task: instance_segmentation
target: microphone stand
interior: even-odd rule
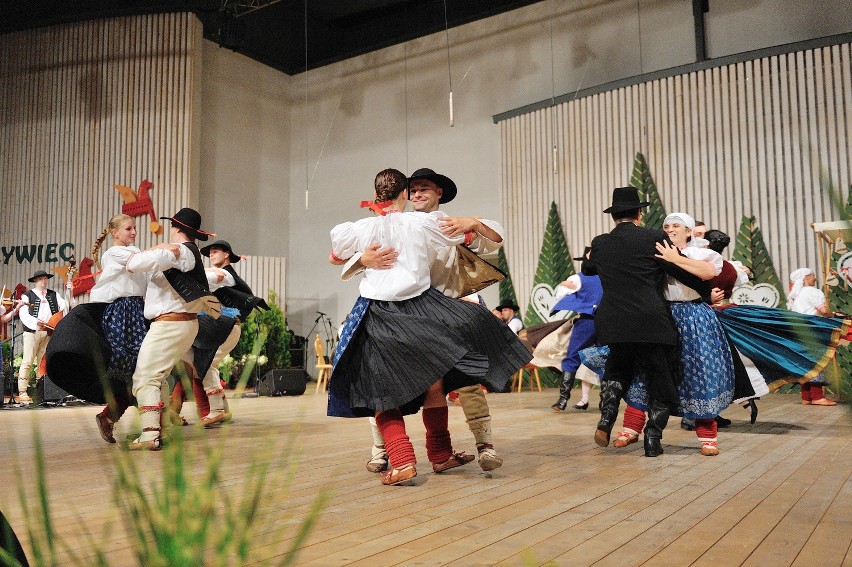
[[[305,345],[304,368],[307,373],[308,366],[309,356],[310,349],[312,344],[311,335],[314,331],[322,318],[324,314],[318,312],[319,314],[315,320],[313,325],[305,337]]]

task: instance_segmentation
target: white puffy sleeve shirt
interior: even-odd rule
[[[792,311],[808,315],[815,315],[819,314],[818,308],[826,305],[826,298],[824,294],[819,288],[812,286],[806,286],[802,288],[790,307]]]
[[[176,268],[186,273],[195,267],[195,258],[191,251],[184,245],[178,245],[179,253],[177,259],[169,250],[159,249],[147,250],[133,255],[127,262],[127,270],[134,272],[151,272],[145,296],[144,316],[151,321],[160,315],[171,312],[198,312],[201,308],[201,302],[197,301],[187,305],[172,287],[162,272],[171,268]]]
[[[376,241],[383,246],[396,248],[398,255],[397,263],[390,269],[386,270],[366,269],[360,285],[360,294],[365,298],[388,301],[400,301],[421,295],[430,285],[430,269],[438,254],[443,248],[463,243],[463,235],[451,238],[443,234],[438,223],[446,214],[440,211],[430,213],[412,212],[391,212],[384,216],[373,217],[337,225],[331,230],[332,252],[337,257],[348,258],[364,250]]]
[[[127,271],[126,267],[129,259],[135,254],[142,252],[139,248],[132,246],[112,246],[103,253],[101,260],[102,271],[90,293],[90,302],[110,303],[121,297],[144,297],[148,282],[148,274],[144,272],[134,273]]]
[[[691,288],[669,276],[667,276],[666,288],[664,294],[667,301],[692,301],[701,298],[700,294]],[[711,249],[692,247],[689,246],[680,250],[687,257],[696,260],[706,261],[712,264],[714,268],[714,275],[720,275],[723,265],[723,257]]]

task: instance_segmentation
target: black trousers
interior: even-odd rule
[[[605,366],[604,379],[618,381],[622,386],[625,393],[636,375],[637,371],[642,371],[647,378],[650,401],[659,401],[673,408],[678,402],[677,379],[678,350],[676,346],[651,343],[611,343],[610,348],[610,353]]]

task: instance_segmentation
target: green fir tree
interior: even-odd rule
[[[640,201],[647,201],[651,203],[649,207],[643,212],[641,219],[642,225],[649,229],[658,230],[662,229],[664,220],[667,215],[666,210],[651,174],[650,169],[645,158],[642,153],[637,152],[634,161],[630,184],[637,189]]]
[[[567,242],[555,202],[552,202],[533,283],[533,288],[539,284],[545,283],[553,288],[575,272]],[[533,326],[544,322],[536,311],[531,300],[528,305],[524,319],[525,326]]]
[[[508,264],[504,249],[502,246],[498,251],[498,267],[502,272],[506,274],[505,278],[498,283],[500,302],[509,301],[517,305],[517,296],[512,282]]]
[[[733,260],[739,261],[751,269],[754,283],[767,283],[778,289],[780,300],[780,307],[786,306],[786,295],[785,290],[775,270],[773,262],[764,242],[761,231],[754,216],[744,216],[737,234],[735,246],[732,256]]]

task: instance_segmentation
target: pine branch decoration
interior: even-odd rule
[[[567,242],[555,202],[552,202],[549,213],[546,228],[533,283],[533,289],[537,284],[545,283],[553,287],[557,285],[575,272]],[[544,323],[534,308],[531,300],[528,305],[524,319],[525,325],[530,326]]]
[[[516,294],[511,277],[507,260],[503,246],[498,251],[498,268],[507,275],[506,277],[498,283],[500,302],[509,301],[516,305],[518,304]]]
[[[768,283],[778,290],[782,305],[786,305],[786,295],[785,290],[775,270],[773,262],[763,239],[761,230],[757,225],[756,217],[744,216],[737,234],[732,259],[741,262],[752,270],[754,283]]]
[[[667,215],[665,207],[660,196],[656,185],[652,177],[647,161],[642,153],[637,152],[634,161],[630,184],[637,189],[640,201],[647,201],[651,203],[649,207],[645,210],[641,218],[642,225],[649,229],[658,230],[662,229],[664,220]]]

